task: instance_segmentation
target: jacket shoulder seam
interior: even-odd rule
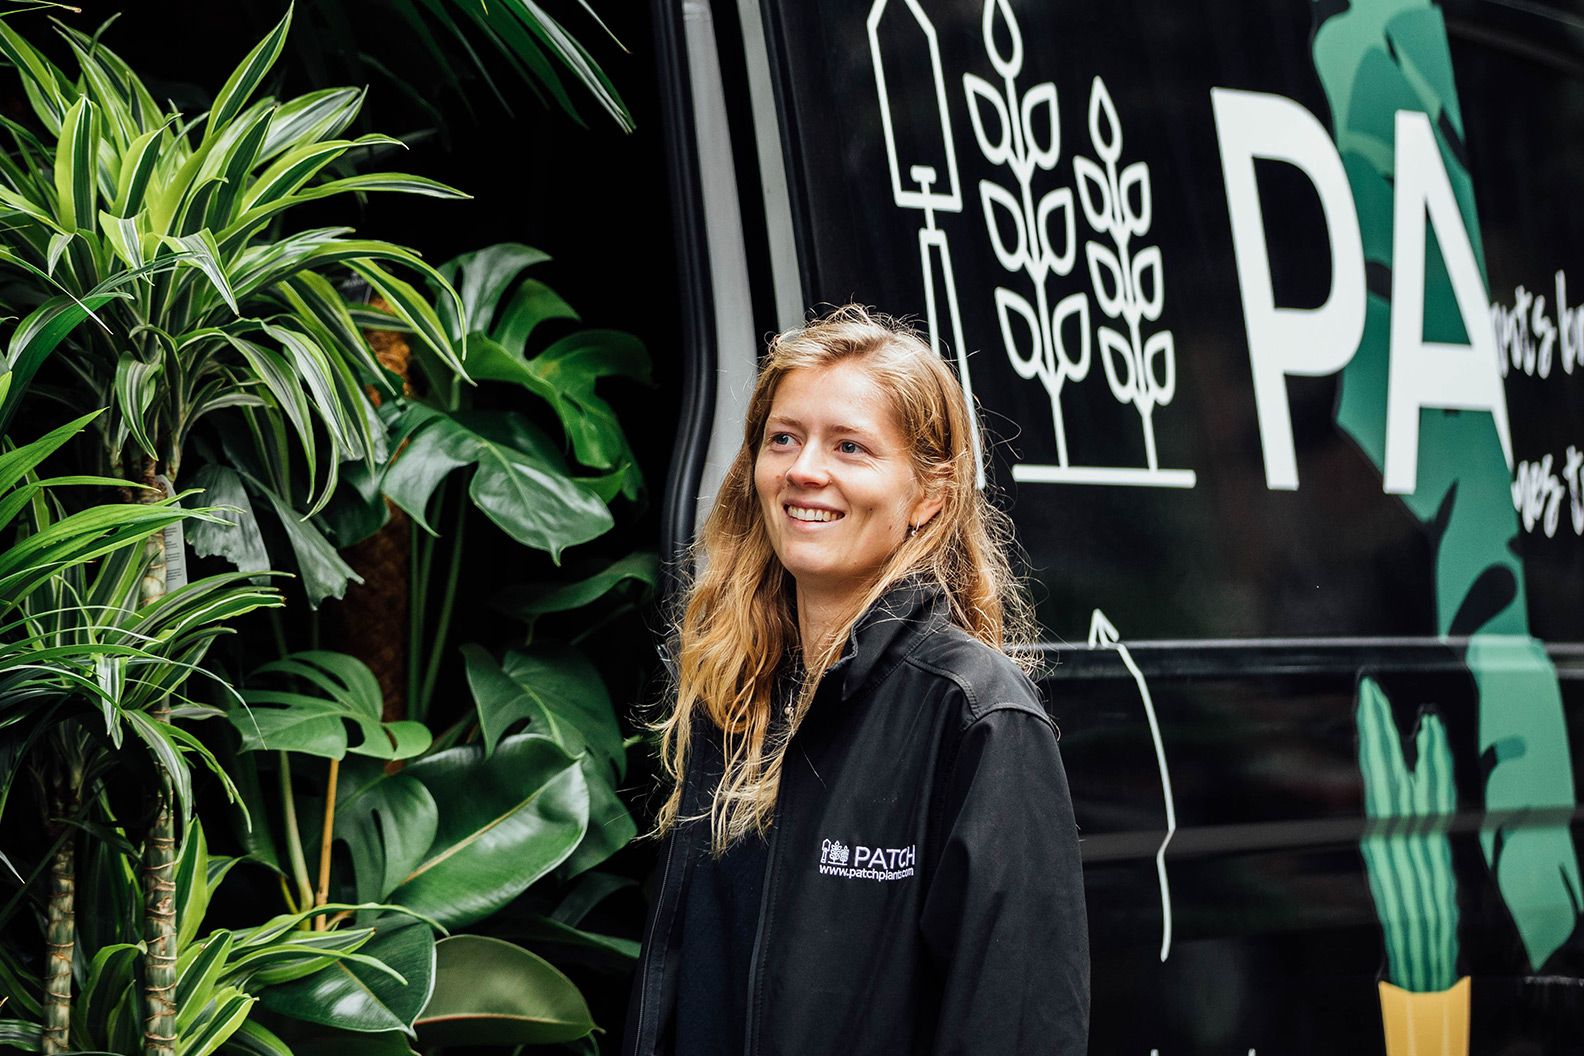
[[[960,730],[965,731],[983,718],[997,711],[1012,710],[1024,712],[1043,721],[1054,729],[1054,723],[1046,709],[1038,703],[1007,700],[982,702],[971,683],[959,673],[914,655],[907,658],[906,662],[926,672],[950,681],[963,693],[967,705],[965,718],[960,724]]]

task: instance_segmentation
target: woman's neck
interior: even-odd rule
[[[839,628],[849,613],[853,598],[851,591],[829,591],[805,586],[799,582],[796,591],[798,628],[804,664],[810,664]]]

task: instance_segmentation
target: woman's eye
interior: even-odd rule
[[[770,444],[774,446],[785,446],[791,442],[791,435],[783,432],[781,433],[772,433],[769,439]]]
[[[853,455],[862,453],[863,449],[858,443],[850,440],[845,440],[838,443],[838,449],[842,454]]]

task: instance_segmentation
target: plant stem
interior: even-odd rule
[[[146,953],[143,984],[145,1056],[174,1056],[176,1027],[176,966],[179,954],[174,896],[175,836],[171,775],[160,766],[155,794],[154,818],[144,844],[143,880]],[[163,531],[150,535],[147,545],[148,562],[140,584],[141,601],[145,607],[159,601],[166,592],[166,568],[165,535]],[[141,478],[147,489],[139,494],[138,501],[149,505],[165,498],[157,480],[157,464],[151,459],[143,462]],[[170,722],[169,697],[163,697],[151,708],[150,717],[161,724]]]
[[[312,890],[297,821],[288,752],[281,751],[279,772],[284,824],[291,868],[296,885],[299,905],[304,909],[314,904]]]
[[[331,758],[329,764],[321,841],[318,883],[314,906],[323,906],[328,902],[331,856],[340,759]],[[329,922],[323,917],[315,917],[314,921],[316,930],[324,930]]]
[[[156,814],[145,843],[143,872],[145,933],[147,946],[144,979],[144,999],[145,1017],[144,1046],[145,1056],[173,1056],[175,1051],[177,934],[174,897],[175,845],[170,775],[160,770]],[[166,714],[158,721],[168,721],[169,708],[166,703],[159,710]]]
[[[467,508],[467,501],[459,501],[453,536],[451,543],[446,581],[435,631],[431,641],[421,696],[425,716],[446,648],[446,642],[455,601],[461,563],[462,548]]]
[[[50,825],[62,838],[51,860],[46,933],[47,954],[44,987],[44,1028],[41,1051],[46,1054],[66,1053],[69,1049],[75,933],[74,897],[75,891],[75,832],[67,827],[77,814],[81,803],[82,770],[80,762],[66,753],[66,757],[56,760],[51,768]]]

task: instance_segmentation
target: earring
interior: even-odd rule
[[[910,523],[908,527],[908,537],[912,538],[916,536],[919,529],[918,524]]]

